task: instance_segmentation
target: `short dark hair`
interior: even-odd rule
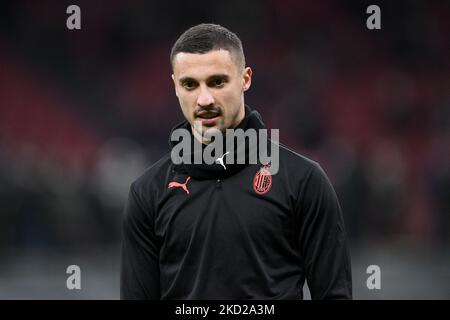
[[[239,66],[245,67],[245,58],[241,41],[237,35],[224,27],[216,24],[207,24],[203,23],[192,27],[185,31],[178,39],[173,46],[170,55],[170,61],[173,69],[173,63],[175,55],[181,52],[188,53],[199,53],[201,54],[209,52],[213,50],[217,50],[221,49],[229,51],[232,58],[234,58]]]

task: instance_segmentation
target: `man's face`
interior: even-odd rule
[[[179,53],[174,57],[172,77],[174,81],[176,94],[185,117],[192,127],[194,135],[199,139],[207,130],[217,129],[223,132],[228,128],[235,128],[245,116],[243,93],[250,87],[252,72],[250,68],[243,68],[239,66],[227,50],[215,50],[203,54]]]

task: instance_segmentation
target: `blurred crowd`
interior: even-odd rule
[[[0,4],[0,249],[23,249],[76,250],[119,243],[122,210],[130,182],[168,151],[169,130],[183,118],[172,85],[169,55],[172,44],[185,29],[200,22],[219,23],[236,32],[243,42],[247,63],[254,71],[252,88],[246,93],[246,102],[261,113],[268,128],[279,128],[281,143],[320,163],[330,177],[340,199],[352,244],[374,241],[404,241],[440,245],[450,243],[450,43],[448,35],[450,4],[439,1],[380,2],[382,30],[366,29],[366,4],[347,1],[202,1],[174,3],[166,1],[142,1],[128,2],[116,1],[95,1],[11,1]],[[66,7],[75,3],[81,7],[81,30],[66,29]]]

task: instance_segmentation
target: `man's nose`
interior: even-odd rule
[[[203,107],[214,105],[214,98],[210,91],[209,91],[207,87],[205,88],[200,88],[200,92],[198,97],[197,100],[197,105]]]

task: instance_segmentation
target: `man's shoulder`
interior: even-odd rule
[[[283,145],[280,145],[280,171],[282,166],[284,166],[284,176],[291,186],[299,186],[298,190],[299,198],[305,198],[313,199],[319,197],[331,199],[336,197],[334,189],[328,175],[319,163],[305,156],[298,153]]]
[[[142,192],[142,190],[148,190],[153,187],[158,183],[165,181],[168,174],[170,172],[172,163],[171,158],[171,153],[169,152],[162,157],[157,161],[151,165],[139,176],[131,183],[132,186],[136,192]]]
[[[307,175],[312,171],[317,169],[322,170],[320,164],[304,155],[299,153],[284,145],[279,143],[280,168],[280,170],[282,165],[288,173],[289,172],[293,174],[298,177],[298,176],[303,177]]]

